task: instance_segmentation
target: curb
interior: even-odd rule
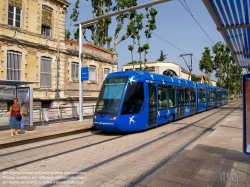
[[[35,137],[29,137],[28,139],[24,139],[18,140],[17,141],[13,140],[13,142],[9,142],[1,144],[0,145],[0,149],[5,148],[21,145],[28,144],[28,143],[32,143],[41,141],[48,140],[52,139],[66,136],[71,135],[78,134],[84,132],[91,131],[95,131],[97,130],[93,125],[92,127],[88,127],[83,129],[76,129],[69,131],[65,131],[60,133],[60,132],[53,134],[43,135]],[[21,136],[23,135],[21,134],[20,134]]]

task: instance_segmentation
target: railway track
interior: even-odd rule
[[[27,148],[21,147],[17,150],[4,150],[4,153],[0,156],[1,160],[13,160],[17,154],[27,158],[18,162],[12,162],[8,165],[0,165],[0,171],[10,171],[16,169],[20,171],[31,165],[37,165],[37,167],[46,166],[55,161],[55,158],[61,159],[65,156],[70,157],[73,153],[75,156],[75,162],[79,162],[78,167],[75,167],[75,172],[71,174],[45,184],[40,186],[52,186],[59,183],[66,182],[84,172],[87,177],[96,176],[95,181],[99,178],[100,181],[107,181],[115,178],[124,182],[119,186],[136,186],[148,176],[181,152],[186,147],[206,133],[212,132],[218,124],[235,110],[241,107],[241,103],[232,102],[225,106],[176,121],[143,132],[130,134],[105,134],[101,133],[77,135],[72,136],[73,138],[48,144],[41,144],[37,146],[36,142]],[[96,174],[100,171],[107,173],[104,177]],[[113,167],[117,164],[117,168],[107,171],[107,168]],[[83,158],[87,163],[80,162],[83,155],[87,156]],[[128,179],[121,179],[124,175],[130,175]],[[129,169],[132,175],[127,174]],[[98,151],[93,154],[93,149]]]

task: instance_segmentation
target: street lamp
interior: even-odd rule
[[[78,75],[79,81],[79,121],[82,121],[83,119],[83,85],[81,79],[81,74],[82,62],[82,58],[84,58],[83,50],[82,35],[82,27],[87,27],[95,24],[98,23],[99,20],[95,20],[97,21],[93,21],[85,24],[79,23],[79,71]]]
[[[105,18],[110,17],[127,12],[130,12],[139,9],[152,6],[158,4],[170,1],[172,0],[156,0],[151,2],[136,6],[125,9],[115,12],[101,16],[90,19],[86,21],[80,22],[73,25],[75,26],[79,26],[79,121],[82,121],[83,119],[83,92],[82,83],[80,79],[81,77],[81,71],[82,63],[81,59],[82,55],[82,27],[87,27],[92,25],[96,23],[100,20]]]

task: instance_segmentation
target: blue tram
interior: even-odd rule
[[[110,73],[106,78],[101,88],[97,102],[93,120],[94,125],[99,129],[106,132],[126,132],[141,131],[162,124],[207,110],[215,107],[216,95],[216,87],[208,86],[179,78],[166,76],[142,71],[126,71],[124,72],[120,72]]]

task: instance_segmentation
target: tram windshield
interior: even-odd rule
[[[116,115],[118,112],[122,96],[128,77],[114,77],[110,78],[106,78],[100,91],[99,97],[97,103],[95,113],[98,114],[109,114]]]

